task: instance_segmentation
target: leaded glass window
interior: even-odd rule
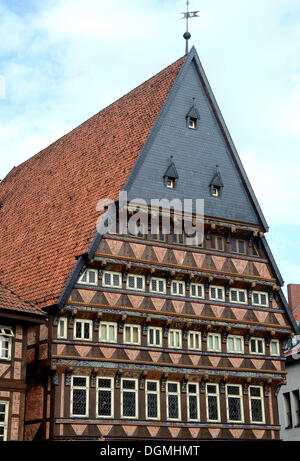
[[[230,302],[235,303],[240,303],[245,304],[247,301],[247,291],[243,289],[239,289],[231,288],[230,291]]]
[[[166,293],[166,280],[164,279],[155,278],[151,278],[150,283],[150,292],[157,293],[162,293],[162,294]]]
[[[92,285],[97,285],[98,277],[98,271],[93,269],[87,269],[80,277],[78,281],[79,284]]]
[[[267,306],[269,305],[268,301],[268,297],[267,293],[263,292],[253,292],[252,295],[252,303],[255,305],[263,306]]]
[[[199,332],[193,331],[189,331],[188,338],[188,348],[191,350],[201,350],[201,333]]]
[[[206,398],[207,416],[207,420],[210,421],[219,421],[220,419],[220,413],[219,392],[219,386],[216,384],[207,384],[206,387]]]
[[[215,300],[224,301],[225,299],[225,292],[224,287],[212,286],[210,286],[209,291],[209,296],[211,300]]]
[[[227,415],[228,421],[235,422],[242,422],[243,420],[242,394],[242,387],[239,385],[226,385],[227,405]]]
[[[149,327],[148,330],[148,344],[149,346],[160,347],[162,346],[162,328],[158,327]]]
[[[138,394],[137,385],[138,381],[135,379],[127,379],[123,378],[121,382],[121,417],[136,418],[138,417]]]
[[[170,329],[169,331],[168,340],[168,344],[170,348],[181,348],[182,346],[182,331],[180,330]]]
[[[89,386],[87,377],[76,377],[72,377],[71,392],[71,415],[74,416],[83,417],[88,416],[88,386]]]
[[[180,396],[179,383],[175,383],[169,382],[167,384],[167,419],[170,420],[180,420],[181,416]]]
[[[181,281],[172,281],[171,288],[171,294],[177,296],[185,296],[185,282]]]
[[[198,383],[188,383],[187,389],[188,411],[188,419],[191,421],[198,421],[199,419],[199,388]]]
[[[260,338],[251,338],[250,341],[250,353],[253,354],[258,354],[263,355],[265,352],[265,346],[264,339]]]
[[[99,335],[99,340],[102,342],[116,343],[117,341],[117,325],[116,323],[104,322],[100,322]]]
[[[7,432],[8,412],[8,402],[0,402],[0,442],[5,441],[6,441],[7,436]]]
[[[120,273],[116,272],[109,272],[105,271],[104,273],[103,271],[102,283],[104,287],[122,288],[122,277]]]
[[[113,417],[113,382],[113,378],[98,378],[97,383],[97,415],[100,417]]]
[[[251,422],[254,423],[264,423],[264,418],[265,420],[264,413],[263,390],[261,386],[253,387],[255,386],[249,386],[249,392],[250,410],[250,414]]]
[[[200,298],[204,298],[204,287],[202,284],[192,283],[190,286],[190,293],[191,297]]]
[[[127,278],[127,289],[132,290],[140,291],[144,291],[145,289],[145,278],[144,276],[138,275],[129,274]]]
[[[75,320],[74,327],[74,339],[87,340],[92,340],[92,321],[88,320]]]
[[[160,418],[159,405],[159,381],[146,381],[146,418],[149,419],[156,419],[156,420]]]

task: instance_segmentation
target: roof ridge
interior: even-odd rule
[[[116,104],[122,101],[122,100],[135,92],[144,85],[157,78],[161,74],[165,72],[171,67],[182,61],[180,60],[184,61],[188,56],[184,55],[151,77],[147,79],[143,82],[111,103],[107,106],[106,106],[72,129],[57,139],[35,154],[30,157],[26,160],[18,165],[12,168],[0,183],[0,189],[1,191],[1,186],[5,185],[6,179],[14,172],[21,169],[23,167],[28,163],[40,155],[41,155],[49,148],[65,138],[65,137],[71,135],[75,131],[86,124],[91,120],[107,111],[111,108]]]

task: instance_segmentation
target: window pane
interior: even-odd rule
[[[103,324],[101,324],[101,338],[103,341],[107,340],[107,325]]]
[[[126,342],[130,342],[130,327],[126,326],[125,329],[125,340]]]
[[[241,291],[240,290],[239,295],[240,302],[244,303],[246,300],[245,292]]]
[[[133,327],[133,333],[132,331],[133,335],[133,341],[134,343],[138,343],[138,329],[137,327]]]
[[[148,394],[147,397],[147,405],[148,417],[151,418],[157,418],[158,416],[158,398],[157,394]]]
[[[242,352],[242,340],[240,338],[236,338],[236,351],[241,352]]]
[[[77,415],[81,416],[80,415],[84,416],[86,413],[86,405],[87,401],[86,396],[86,390],[84,389],[74,389],[73,392],[73,414]]]
[[[134,288],[135,286],[134,281],[134,277],[130,276],[128,278],[128,285],[130,288]]]
[[[217,336],[215,336],[215,349],[218,350],[219,348],[219,337]]]
[[[262,422],[263,420],[263,416],[262,403],[260,399],[251,399],[251,411],[252,421],[255,422]]]
[[[81,338],[81,334],[82,324],[79,322],[77,322],[76,325],[76,338]]]
[[[262,340],[258,340],[258,353],[263,353],[263,344]]]
[[[154,332],[153,328],[150,328],[149,331],[149,341],[150,345],[153,345],[154,343]]]
[[[89,281],[91,284],[95,284],[96,282],[96,273],[93,271],[89,271]]]
[[[239,241],[238,244],[239,253],[243,253],[241,254],[245,253],[245,242],[243,241]]]
[[[109,339],[110,341],[114,341],[115,339],[115,327],[112,325],[110,325],[109,328]]]
[[[105,285],[111,285],[111,274],[105,273],[104,275],[104,279]]]
[[[197,398],[198,397],[189,395],[189,415],[190,419],[194,419],[194,420],[198,419],[198,413],[197,402]]]
[[[251,340],[250,343],[251,352],[255,353],[256,351],[256,344],[255,340]]]
[[[228,338],[228,347],[230,351],[234,350],[234,342],[233,338]]]
[[[135,417],[136,415],[136,396],[135,392],[129,392],[123,391],[123,416],[130,417]]]
[[[120,284],[120,276],[115,274],[113,276],[113,285],[115,286],[119,286]]]
[[[90,323],[85,322],[84,325],[84,338],[86,339],[90,339]]]
[[[102,390],[98,391],[98,412],[99,416],[110,416],[112,411],[112,393],[110,390],[104,391],[105,390]]]
[[[137,287],[138,289],[142,289],[143,287],[143,279],[141,277],[137,277]]]
[[[156,345],[160,345],[160,330],[157,329],[156,332]]]
[[[237,301],[237,291],[235,290],[231,290],[231,297],[232,301]]]
[[[236,421],[241,421],[241,405],[240,398],[235,398],[229,397],[228,400],[229,416],[229,420]]]
[[[169,413],[168,411],[169,418],[174,419],[178,419],[179,417],[179,411],[178,400],[178,396],[176,395],[169,395],[168,398],[168,407]]]
[[[208,416],[209,420],[215,421],[219,419],[218,414],[218,407],[217,398],[218,397],[209,395],[207,400],[208,404]]]

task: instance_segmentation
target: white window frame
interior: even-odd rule
[[[221,422],[220,403],[220,392],[219,385],[215,383],[206,383],[206,409],[207,421],[210,422],[214,422],[216,423]],[[209,416],[209,410],[208,397],[211,396],[216,397],[217,403],[218,419],[210,419]],[[214,386],[216,390],[216,392],[215,393],[209,392],[208,391],[208,386]]]
[[[103,271],[102,276],[102,285],[103,287],[114,288],[122,288],[122,274],[118,272],[107,271]],[[106,283],[105,278],[106,275],[109,275],[112,283]],[[116,285],[113,283],[115,275],[116,276],[118,276],[119,281],[117,285]]]
[[[188,421],[194,422],[196,421],[200,421],[200,409],[199,390],[199,383],[193,382],[188,382],[187,385],[187,405]],[[189,396],[196,396],[197,408],[197,418],[195,419],[190,417],[190,411]],[[192,392],[190,392],[189,387],[189,385],[195,385],[197,390],[196,389],[196,393]]]
[[[58,317],[57,332],[57,338],[60,339],[67,339],[68,320],[66,317],[65,317],[60,317],[59,319]],[[61,334],[61,325],[63,325],[63,331]]]
[[[224,252],[225,250],[225,241],[224,237],[220,236],[214,235],[212,237],[212,249],[216,251],[219,251]],[[215,247],[218,246],[217,242],[220,241],[222,242],[222,249],[218,248]],[[221,192],[221,188],[217,189]],[[221,194],[217,195],[214,196],[220,196]]]
[[[247,304],[248,294],[246,289],[232,288],[230,288],[230,301],[231,303],[240,304]],[[233,291],[237,292],[237,300],[233,300],[232,297],[232,293]],[[243,301],[240,300],[240,293],[243,293],[245,297],[245,300]]]
[[[100,342],[109,343],[117,343],[118,324],[115,322],[109,322],[101,321],[99,325],[99,340]],[[101,335],[102,331],[102,326],[106,326],[108,333],[109,327],[113,327],[114,329],[114,336],[113,340],[108,339],[110,338],[104,339],[103,339]],[[106,335],[109,336],[109,335],[110,334]]]
[[[253,291],[252,294],[252,304],[256,306],[269,307],[269,297],[267,292]],[[266,304],[262,303],[261,300],[262,295],[264,295],[266,298]],[[258,295],[259,299],[259,301],[257,304],[254,300],[254,295]]]
[[[203,284],[195,283],[191,283],[190,288],[190,297],[200,299],[204,299],[205,297],[205,293],[204,286]],[[198,288],[201,287],[201,289],[202,295],[200,296],[196,294],[197,295],[193,295],[192,292],[193,286],[195,289],[196,293],[198,293]]]
[[[236,254],[240,254],[245,255],[246,253],[246,241],[241,239],[232,239],[230,243],[231,252],[235,253]],[[244,248],[244,252],[240,252],[239,249],[239,242],[243,242]],[[232,249],[232,244],[233,240],[235,243],[235,250]]]
[[[249,404],[250,422],[253,424],[265,424],[265,414],[264,395],[263,387],[259,386],[251,385],[253,386],[249,386],[248,391]],[[259,400],[261,401],[262,411],[262,420],[260,421],[253,421],[252,415],[252,411],[251,400]],[[260,397],[252,396],[251,397],[250,389],[253,388],[259,388],[260,390]]]
[[[74,340],[85,341],[92,341],[93,339],[93,322],[92,320],[82,319],[75,319],[74,324],[73,334],[73,338]],[[81,334],[84,330],[83,324],[86,323],[87,323],[90,325],[89,330],[90,336],[87,340],[87,338],[78,338],[76,335],[76,326],[79,322],[80,323],[82,324],[81,329]]]
[[[163,335],[162,328],[160,327],[149,326],[148,328],[147,337],[147,342],[148,346],[155,347],[162,347],[162,339]],[[150,341],[150,330],[153,330],[154,332],[153,337],[156,338],[156,332],[159,331],[159,334],[160,340],[159,344],[151,344]]]
[[[234,423],[243,423],[244,421],[244,413],[243,396],[243,392],[242,385],[232,384],[226,384],[226,408],[227,418],[227,422]],[[229,398],[232,398],[239,398],[240,400],[241,414],[241,420],[230,420],[229,415]],[[239,395],[234,395],[228,394],[228,387],[234,387],[239,388]]]
[[[141,292],[145,291],[145,276],[136,274],[128,274],[127,279],[126,286],[127,290],[136,291],[141,291]],[[142,288],[138,288],[137,285],[137,279],[140,278],[142,279]],[[129,284],[130,277],[134,279],[134,287],[130,287]]]
[[[106,419],[110,419],[114,417],[114,378],[112,377],[103,376],[99,376],[97,377],[96,388],[96,412],[97,418]],[[106,391],[110,391],[111,393],[111,414],[109,415],[99,415],[99,393],[101,390]],[[99,387],[99,383],[100,379],[102,379],[109,380],[111,383],[110,388]]]
[[[224,287],[220,286],[210,285],[209,290],[209,299],[215,301],[224,302],[225,300],[225,291]],[[214,289],[216,290],[216,294],[217,296],[215,297],[212,296],[212,289]],[[217,290],[222,290],[222,298],[220,298],[218,297],[219,291]]]
[[[9,406],[9,402],[7,401],[0,401],[0,405],[4,405],[5,406],[4,417],[4,422],[0,422],[0,427],[3,427],[4,429],[3,437],[3,441],[7,441],[7,434],[8,422]]]
[[[138,383],[138,379],[134,378],[121,378],[121,401],[120,399],[121,407],[121,418],[124,419],[124,418],[129,419],[138,419],[138,414],[139,410],[138,405],[139,400]],[[136,411],[135,416],[126,416],[123,411],[124,407],[123,405],[124,401],[123,392],[130,392],[135,394],[135,404],[136,402],[135,409]],[[125,381],[134,381],[135,383],[135,389],[123,389],[123,382]]]
[[[156,380],[146,380],[145,385],[145,399],[146,415],[146,419],[155,421],[160,420],[160,381]],[[157,414],[158,416],[156,418],[148,416],[148,394],[155,394],[157,397]],[[156,391],[149,391],[147,387],[147,384],[152,382],[152,383],[156,383],[157,387]]]
[[[188,333],[188,348],[189,350],[200,351],[202,350],[202,345],[201,341],[202,339],[201,332],[197,331],[190,330]],[[191,337],[195,337],[196,336],[198,336],[199,343],[199,347],[198,348],[196,347],[191,345]],[[193,339],[193,343],[195,343],[195,338]]]
[[[249,343],[249,353],[252,355],[265,355],[265,342],[264,338],[255,337],[251,337]],[[257,345],[259,341],[262,341],[263,348],[262,346],[263,351],[261,352],[259,352],[257,351],[258,349]],[[252,352],[251,349],[251,341],[255,340],[253,341],[255,341],[256,347],[255,345],[256,351],[254,352]]]
[[[98,270],[94,269],[86,269],[82,275],[79,278],[77,283],[80,284],[84,285],[88,285],[97,286],[98,284]],[[96,281],[92,283],[92,282],[89,281],[89,273],[92,272],[95,274],[95,279]],[[86,282],[82,280],[87,273],[87,278],[88,280]]]
[[[89,376],[84,376],[76,375],[71,377],[71,385],[70,406],[70,415],[71,417],[82,418],[88,417],[89,413]],[[86,394],[86,413],[83,415],[77,415],[73,413],[73,409],[74,391],[75,389],[85,390]],[[74,386],[73,381],[77,378],[81,378],[86,380],[86,386]]]
[[[166,403],[167,409],[166,407],[167,413],[167,420],[170,421],[181,421],[181,394],[180,383],[177,381],[167,381],[166,388]],[[172,395],[176,395],[178,399],[178,418],[171,418],[169,415],[169,396]],[[177,391],[175,392],[171,392],[170,393],[168,385],[171,384],[177,384]]]
[[[150,280],[149,288],[149,292],[159,294],[166,294],[166,280],[162,278],[151,277]],[[152,287],[152,282],[155,281],[157,286],[157,288],[155,291]],[[161,291],[159,290],[159,286],[162,281],[163,285],[163,291]]]
[[[185,297],[186,293],[186,285],[184,281],[174,280],[172,280],[171,283],[171,295],[176,296]],[[181,295],[179,292],[179,287],[181,284],[183,288],[182,293]],[[174,283],[176,286],[176,291],[174,291]]]
[[[278,339],[272,339],[270,342],[270,355],[275,357],[276,355],[276,357],[280,356],[280,343]],[[276,354],[272,353],[272,343],[275,343],[277,348],[277,352]]]
[[[139,325],[130,324],[126,324],[124,325],[123,334],[123,342],[124,344],[133,345],[140,345],[141,343],[141,326]],[[134,328],[137,328],[138,332],[138,342],[135,342],[131,339],[133,339],[133,333],[132,333]],[[125,332],[126,328],[130,328],[130,341],[126,341]]]
[[[181,349],[182,347],[182,330],[178,329],[169,329],[168,336],[168,347],[172,349]],[[174,338],[174,342],[175,344],[175,339],[178,335],[179,339],[179,345],[177,346],[171,345],[171,337],[173,333]]]
[[[221,338],[221,334],[217,333],[208,333],[207,338],[207,351],[216,352],[221,352],[222,348]],[[219,348],[210,348],[209,345],[209,338],[212,337],[213,339],[214,347],[215,345],[215,340],[216,336],[218,338]]]
[[[244,352],[244,338],[243,336],[233,335],[229,335],[227,338],[227,352],[232,353],[236,353],[243,354]],[[242,344],[242,349],[243,350],[239,351],[236,349],[236,345],[237,339],[240,339]],[[234,345],[233,350],[230,350],[229,345],[229,339],[233,339]]]
[[[0,329],[0,360],[5,361],[11,361],[12,340],[12,338],[15,336],[11,327],[1,326]],[[8,350],[8,357],[6,357],[2,356],[4,350]],[[7,348],[5,347],[4,349],[4,342],[5,342],[9,343]]]

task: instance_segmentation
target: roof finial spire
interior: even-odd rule
[[[183,35],[183,36],[186,41],[186,54],[188,54],[189,50],[188,40],[189,41],[191,37],[191,35],[189,31],[189,19],[195,17],[199,17],[198,15],[199,11],[197,11],[189,12],[189,7],[190,1],[188,0],[186,0],[187,10],[186,12],[182,13],[183,15],[183,19],[186,19],[186,31]]]

